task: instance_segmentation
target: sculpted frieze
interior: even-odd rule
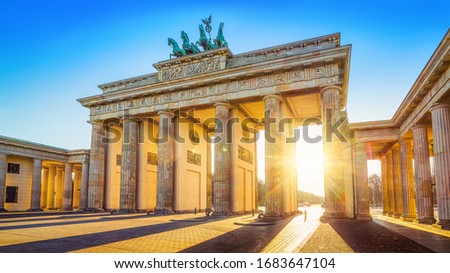
[[[97,115],[103,113],[108,113],[116,111],[120,111],[131,108],[185,101],[187,100],[236,92],[279,85],[311,80],[321,78],[325,78],[327,83],[332,83],[338,81],[339,70],[336,64],[317,67],[306,67],[302,69],[295,70],[252,78],[238,80],[210,85],[187,90],[175,91],[170,93],[151,95],[141,98],[109,104],[101,106],[94,106],[93,113]]]

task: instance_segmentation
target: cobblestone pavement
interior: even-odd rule
[[[173,252],[261,252],[266,247],[265,252],[277,252],[290,251],[317,227],[317,218],[321,213],[312,214],[310,218],[305,223],[303,216],[292,217],[281,220],[272,225],[258,226],[248,226],[236,225],[235,222],[255,220],[251,215],[243,215],[227,217],[211,217],[207,218],[200,214],[180,214],[161,216],[141,214],[117,215],[112,215],[108,213],[64,214],[56,213],[12,214],[1,214],[0,219],[0,253],[39,252],[49,253],[72,252],[104,252],[108,253],[119,252],[158,252],[162,253]]]

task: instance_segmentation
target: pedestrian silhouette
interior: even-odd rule
[[[304,215],[304,222],[306,222],[307,218],[307,211],[305,208]]]

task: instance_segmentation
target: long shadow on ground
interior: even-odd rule
[[[292,217],[280,221],[273,225],[263,226],[244,226],[214,238],[181,251],[183,253],[258,253],[294,218]]]
[[[433,251],[399,234],[379,225],[372,221],[364,221],[342,220],[340,221],[334,221],[330,223],[332,227],[355,252],[366,253],[388,253],[392,252],[399,253],[428,253]]]
[[[100,217],[102,218],[87,220],[79,220],[75,219],[74,221],[54,222],[43,223],[33,224],[20,225],[10,226],[0,226],[0,231],[3,230],[24,229],[44,227],[59,226],[78,224],[83,224],[99,222],[114,221],[130,219],[149,218],[154,217],[154,215],[148,215],[143,214],[139,215],[140,214],[136,215],[125,216],[121,216],[97,215],[87,216],[90,217]],[[68,218],[60,217],[62,218],[48,219],[49,220],[73,219],[76,217],[66,217]]]
[[[206,222],[189,222],[179,221],[177,222],[173,222],[123,229],[76,236],[45,240],[27,243],[24,243],[0,247],[0,253],[59,253],[68,252],[101,245],[132,239],[168,231],[204,224]],[[210,219],[209,222],[219,220],[221,219]],[[151,220],[149,217],[149,223]]]

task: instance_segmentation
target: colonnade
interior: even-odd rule
[[[432,224],[436,223],[443,228],[450,229],[450,105],[439,103],[430,108],[432,120],[432,132],[434,164],[438,215],[438,220],[434,215],[431,166],[430,161],[430,147],[427,124],[416,124],[411,128],[412,139],[402,138],[381,156],[383,192],[383,214],[409,221],[415,220],[420,223]]]
[[[257,210],[256,143],[248,150],[252,166],[248,169],[241,170],[238,165],[237,154],[244,150],[241,146],[242,142],[237,141],[235,136],[240,134],[240,127],[235,126],[229,121],[237,116],[238,109],[225,100],[214,104],[216,125],[212,133],[217,141],[214,145],[214,166],[212,179],[206,183],[211,183],[211,191],[205,194],[212,195],[205,197],[211,204],[204,204],[200,209],[213,205],[215,214],[224,215],[246,211]],[[265,129],[275,141],[266,141],[265,167],[266,181],[266,215],[276,217],[291,214],[297,212],[297,178],[295,154],[295,143],[288,143],[286,139],[294,137],[294,122],[288,123],[280,132],[279,125],[280,119],[284,117],[292,117],[286,104],[281,96],[275,95],[269,95],[263,98],[267,118],[276,119],[274,123],[265,123]],[[183,186],[179,183],[190,183],[181,179],[177,167],[185,162],[180,162],[179,149],[188,149],[181,146],[177,146],[174,134],[178,129],[176,125],[180,117],[176,116],[174,112],[165,110],[157,113],[158,140],[157,144],[156,194],[155,213],[174,213],[179,200],[175,191]],[[121,119],[122,128],[120,178],[120,192],[119,211],[124,213],[144,210],[135,204],[141,203],[141,198],[154,198],[140,195],[136,193],[146,187],[140,175],[139,154],[146,153],[145,149],[139,150],[138,139],[140,134],[142,119],[131,116],[126,116]],[[109,184],[105,180],[105,172],[109,172],[105,166],[108,157],[112,156],[109,146],[105,144],[104,138],[108,133],[108,126],[107,121],[92,121],[92,135],[89,176],[88,197],[88,210],[100,210],[109,209],[104,203],[106,193],[105,189]],[[242,206],[237,205],[236,198],[249,198],[253,194],[252,201],[244,200]],[[200,153],[200,157],[207,158],[206,153]],[[239,177],[244,177],[252,182],[244,181]],[[253,192],[248,196],[249,190]],[[250,201],[252,206],[248,206]]]

